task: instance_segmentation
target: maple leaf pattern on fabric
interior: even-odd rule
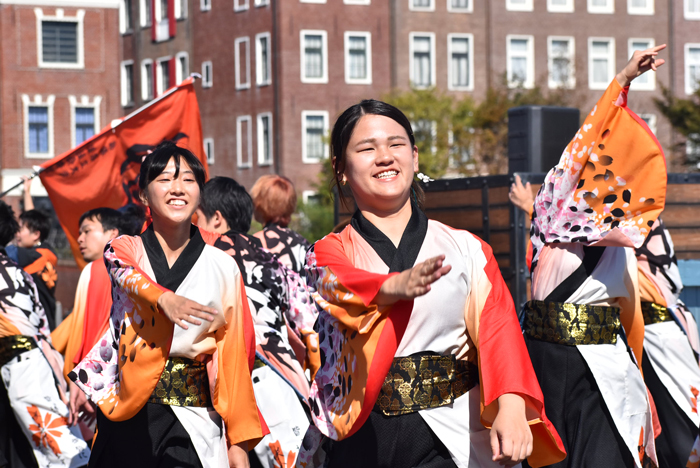
[[[36,444],[37,448],[43,446],[52,450],[55,455],[62,454],[55,437],[61,437],[61,432],[57,429],[68,425],[68,421],[63,417],[59,417],[52,419],[51,413],[47,413],[42,421],[41,412],[34,404],[26,408],[28,412],[36,424],[34,425],[29,425],[29,429],[32,433],[32,441]]]

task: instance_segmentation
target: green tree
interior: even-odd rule
[[[661,85],[662,98],[655,98],[655,104],[662,114],[668,118],[674,130],[681,134],[685,140],[677,144],[673,149],[679,163],[686,169],[700,169],[700,87],[687,99],[679,98],[673,95],[669,88]]]

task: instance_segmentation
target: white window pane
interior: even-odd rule
[[[416,86],[429,86],[432,84],[431,69],[430,44],[430,38],[426,37],[416,37],[413,39],[414,49],[414,58],[413,81]]]
[[[455,8],[464,9],[469,7],[469,0],[450,0],[452,8]]]
[[[647,1],[645,0],[632,0],[632,7],[637,8],[643,9],[647,8]]]
[[[633,41],[631,45],[632,51],[640,50],[644,50],[650,47],[650,43],[647,41]]]
[[[608,81],[608,59],[593,59],[593,81],[597,83],[604,82]]]
[[[324,151],[323,132],[324,120],[323,116],[306,116],[306,150],[307,158],[312,159],[321,159],[324,155]]]
[[[605,41],[593,41],[592,44],[591,51],[592,53],[597,55],[602,54],[607,54],[609,49],[609,42]]]
[[[686,0],[688,3],[688,12],[691,13],[700,13],[700,0]]]
[[[591,4],[596,7],[607,7],[608,4],[608,0],[591,0]]]
[[[417,52],[425,52],[429,53],[430,51],[430,38],[426,37],[415,37],[414,40],[414,51]]]
[[[551,4],[555,6],[563,6],[561,7],[567,6],[567,0],[550,0]]]
[[[451,46],[452,48],[451,64],[452,70],[452,86],[463,87],[469,86],[469,39],[465,38],[453,38]]]
[[[552,81],[560,84],[568,82],[569,77],[569,66],[570,62],[568,58],[554,58],[552,61]]]
[[[430,7],[430,1],[432,0],[412,0],[413,2],[413,7],[419,7],[423,8]]]
[[[700,62],[700,48],[689,48],[688,51],[688,56],[690,61],[693,62]]]
[[[510,43],[511,47],[511,52],[514,53],[527,53],[527,49],[528,41],[525,39],[511,39]]]
[[[322,41],[322,36],[318,35],[307,35],[304,37],[305,55],[305,76],[308,78],[323,78]]]
[[[551,40],[551,51],[554,56],[563,56],[568,55],[569,51],[569,40]]]
[[[367,78],[367,42],[365,37],[351,37],[349,39],[349,70],[350,78],[355,79],[363,79]]]

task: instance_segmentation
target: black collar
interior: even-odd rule
[[[352,227],[366,240],[390,269],[389,272],[400,272],[413,267],[427,232],[428,220],[426,215],[412,202],[412,215],[402,235],[398,248],[394,246],[391,240],[357,210],[353,216],[351,222]]]
[[[179,287],[191,270],[203,251],[205,244],[197,227],[192,225],[190,231],[190,240],[176,261],[171,268],[169,267],[162,248],[156,236],[152,224],[141,235],[147,255],[155,275],[158,284],[174,292]]]

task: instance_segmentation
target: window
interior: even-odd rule
[[[189,69],[189,63],[188,56],[187,52],[181,52],[176,55],[176,79],[175,84],[179,84],[183,81],[188,78],[190,74]]]
[[[119,17],[120,33],[124,34],[132,31],[133,27],[131,16],[131,0],[121,0],[119,10]]]
[[[409,54],[410,79],[412,86],[418,88],[425,88],[435,85],[435,33],[417,33],[409,33]]]
[[[133,86],[133,60],[121,62],[121,105],[125,107],[133,105],[134,101]]]
[[[302,3],[326,3],[326,0],[298,0]]]
[[[684,15],[685,19],[696,20],[700,20],[700,0],[684,0]]]
[[[265,165],[270,165],[272,162],[272,114],[268,112],[259,114],[257,115],[257,131],[258,153],[258,165],[262,166]]]
[[[175,15],[174,4],[176,0],[154,0],[153,3],[154,7],[153,16],[155,29],[152,30],[152,39],[156,42],[163,42],[169,40],[171,37],[171,32],[172,32],[174,36],[175,30],[171,31],[171,25],[170,20],[170,15]]]
[[[655,10],[654,5],[654,0],[627,0],[628,14],[645,15],[653,15]]]
[[[239,12],[244,11],[249,9],[249,0],[234,0],[234,10],[235,12]]]
[[[654,114],[647,113],[643,113],[639,115],[641,119],[645,122],[652,132],[652,133],[656,134],[657,128],[657,116]]]
[[[184,20],[187,16],[187,0],[174,0],[174,15],[177,20]]]
[[[200,11],[204,12],[205,11],[210,11],[211,9],[211,0],[200,0]]]
[[[171,70],[171,66],[172,62],[170,57],[164,58],[158,59],[157,64],[156,70],[157,86],[156,92],[159,97],[162,94],[173,85],[171,80],[175,77],[170,72],[176,70]]]
[[[364,5],[369,5],[371,2],[371,0],[343,0],[343,3],[347,4]]]
[[[435,11],[435,0],[409,0],[409,9],[416,11]]]
[[[700,86],[700,43],[696,43],[694,44],[685,44],[685,90],[687,94],[693,94]]]
[[[265,6],[269,5],[269,0],[255,0],[254,3],[255,7],[258,7]]]
[[[21,97],[23,105],[24,117],[24,152],[26,158],[49,158],[53,157],[54,150],[53,133],[53,108],[55,96],[51,95],[44,101],[41,96],[37,95],[31,98],[24,93]]]
[[[250,88],[250,61],[249,56],[250,50],[249,37],[241,37],[236,39],[234,43],[235,51],[235,86],[237,90]]]
[[[211,61],[206,61],[202,63],[202,88],[208,88],[212,87],[213,83],[213,66]]]
[[[328,83],[327,59],[328,55],[327,48],[327,35],[326,31],[301,30],[300,34],[301,54],[301,81],[304,83]]]
[[[249,168],[252,164],[251,160],[252,154],[252,139],[251,116],[238,116],[236,123],[236,138],[237,160],[237,164],[239,168]]]
[[[151,0],[140,0],[140,23],[141,27],[146,27],[152,25],[152,5]]]
[[[547,0],[547,10],[551,12],[574,12],[574,0]]]
[[[700,160],[700,134],[696,133],[687,135],[686,146],[686,155],[688,160],[694,162]],[[698,162],[696,167],[700,168],[700,162]]]
[[[95,135],[95,109],[91,107],[84,108],[78,107],[75,110],[75,147]]]
[[[614,0],[588,0],[588,13],[596,13],[609,14],[614,13]]]
[[[574,37],[549,36],[548,39],[548,66],[549,70],[548,81],[549,88],[553,89],[562,88],[575,88],[574,50]]]
[[[155,97],[154,82],[154,74],[153,61],[149,59],[142,61],[141,68],[142,99],[145,101],[151,100]]]
[[[322,195],[316,191],[310,190],[303,190],[302,193],[302,200],[304,204],[320,205],[322,201]]]
[[[522,86],[524,88],[532,88],[534,85],[534,40],[533,36],[521,36],[507,35],[507,75],[509,86],[514,87]]]
[[[46,106],[29,106],[28,111],[29,147],[29,153],[49,153],[49,108]]]
[[[203,143],[205,154],[207,159],[207,163],[210,165],[214,164],[215,160],[214,149],[214,142],[213,138],[204,138]]]
[[[68,17],[64,15],[63,9],[57,7],[55,16],[44,16],[42,8],[35,8],[34,11],[37,18],[37,26],[39,67],[46,68],[83,68],[84,64],[83,23],[85,10],[79,9],[74,17]]]
[[[372,84],[372,66],[371,43],[371,33],[367,32],[345,32],[344,36],[345,52],[345,82],[351,84]]]
[[[447,0],[447,10],[451,12],[456,12],[469,13],[473,11],[472,0]]]
[[[655,81],[656,73],[649,72],[641,75],[634,79],[630,85],[630,88],[634,90],[655,90]],[[643,50],[654,47],[655,43],[654,39],[648,39],[630,38],[628,42],[628,56],[631,57],[636,50]]]
[[[170,0],[157,0],[157,5],[160,6],[158,17],[160,21],[168,21],[169,17],[169,6]]]
[[[305,163],[318,163],[323,159],[328,157],[329,152],[327,143],[325,141],[325,136],[328,130],[329,113],[325,111],[302,111],[302,161]]]
[[[256,84],[259,86],[267,85],[271,84],[272,79],[271,74],[271,62],[270,33],[261,33],[256,35]]]
[[[613,38],[589,38],[589,56],[588,65],[589,89],[605,90],[615,75],[615,44]]]
[[[412,127],[414,131],[415,139],[417,143],[423,142],[430,145],[430,150],[433,155],[437,152],[437,122],[425,119],[421,119],[415,122],[412,122]]]
[[[473,35],[461,34],[448,34],[448,89],[453,90],[473,90]]]
[[[533,11],[533,0],[506,0],[506,10],[511,11]]]

